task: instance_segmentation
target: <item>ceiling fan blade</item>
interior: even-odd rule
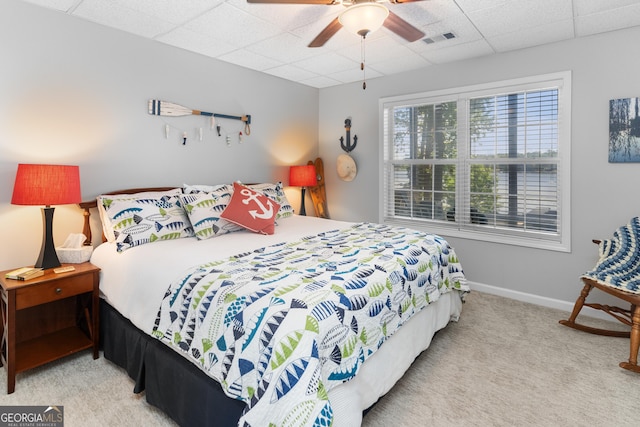
[[[247,0],[248,3],[272,4],[308,4],[329,5],[334,4],[336,0]]]
[[[421,31],[397,15],[390,11],[389,10],[389,14],[383,25],[388,29],[410,42],[413,42],[425,36],[425,34]]]
[[[337,17],[336,17],[324,28],[308,46],[309,47],[319,47],[323,46],[326,42],[342,28],[342,24],[339,21]]]

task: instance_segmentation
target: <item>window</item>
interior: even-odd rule
[[[472,87],[384,99],[380,100],[382,133],[381,222],[400,224],[448,235],[564,251],[570,251],[569,203],[570,151],[570,73],[567,72]]]

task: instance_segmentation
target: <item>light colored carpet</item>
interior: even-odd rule
[[[410,375],[405,375],[388,395],[382,398],[362,424],[367,427],[395,425],[405,426],[640,426],[640,412],[637,405],[640,388],[640,375],[619,368],[617,363],[629,357],[629,339],[598,336],[570,329],[559,324],[558,320],[567,318],[569,313],[475,292],[468,295],[460,321],[452,324],[436,335],[430,348],[413,363]],[[592,321],[592,325],[619,326],[611,322]]]
[[[567,313],[473,291],[467,298],[461,319],[437,334],[429,350],[417,359],[408,373],[365,417],[363,427],[398,426],[639,426],[640,412],[637,407],[640,375],[619,368],[618,363],[628,357],[628,339],[603,337],[573,330],[557,324]],[[133,384],[124,371],[102,358],[95,361],[85,352],[18,375],[15,394],[6,395],[6,370],[0,369],[0,405],[64,405],[66,426],[175,426],[173,422],[144,400],[144,395],[132,394]],[[593,324],[614,325],[610,322],[594,321]]]

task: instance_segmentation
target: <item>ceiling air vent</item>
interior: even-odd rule
[[[451,32],[447,32],[447,33],[425,38],[422,40],[427,44],[431,44],[455,38],[455,34]]]

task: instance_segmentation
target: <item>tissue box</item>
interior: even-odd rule
[[[80,248],[71,248],[57,247],[56,251],[58,258],[61,263],[81,263],[89,261],[93,250],[93,246],[84,246]]]

